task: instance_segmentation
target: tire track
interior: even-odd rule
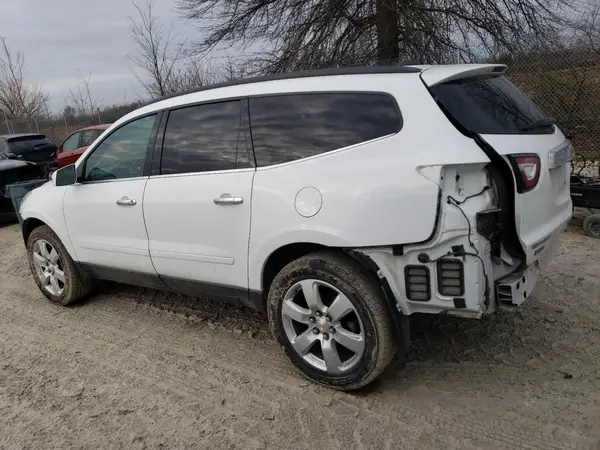
[[[130,289],[112,289],[81,307],[66,309],[52,306],[43,299],[24,270],[21,237],[11,229],[0,229],[1,265],[7,268],[0,278],[3,293],[0,297],[0,428],[6,428],[10,441],[0,433],[0,448],[35,448],[40,441],[58,448],[90,446],[114,448],[210,446],[216,448],[310,448],[326,446],[332,448],[504,448],[557,449],[598,448],[600,412],[598,352],[600,337],[591,313],[600,311],[600,288],[600,263],[593,270],[589,247],[581,251],[580,236],[568,235],[554,275],[550,269],[534,299],[519,310],[522,317],[505,317],[488,330],[493,337],[468,365],[459,350],[456,362],[414,361],[400,374],[389,373],[371,391],[347,395],[308,383],[295,372],[272,341],[266,339],[262,319],[240,310],[210,309],[210,302],[196,309],[193,301],[185,300],[183,309],[162,304],[173,297],[160,293],[147,302]],[[515,330],[528,347],[522,356],[497,357],[502,339],[510,339]],[[429,355],[450,350],[445,340],[469,332],[453,326],[436,336]],[[561,362],[579,368],[581,379],[560,382],[556,375]],[[581,328],[581,339],[572,335],[556,345],[550,343],[575,324]],[[588,414],[571,417],[556,409],[567,402],[573,412],[578,406]],[[525,364],[532,354],[541,359],[538,365]],[[548,317],[557,330],[542,326]],[[560,262],[575,257],[578,264]],[[554,317],[556,307],[567,312]],[[576,281],[584,274],[586,283]],[[581,296],[590,295],[583,304]]]
[[[27,300],[27,294],[21,300],[18,295],[12,298],[17,301],[9,306],[10,313],[2,313],[3,317],[12,317],[12,323],[4,324],[16,334],[26,330],[25,337],[34,345],[41,345],[38,335],[53,335],[52,342],[46,344],[54,347],[57,353],[86,340],[86,350],[95,355],[113,355],[108,366],[121,367],[129,373],[135,372],[147,386],[159,385],[162,389],[184,397],[203,395],[217,387],[237,395],[244,389],[248,400],[232,403],[242,416],[251,417],[252,412],[270,416],[274,405],[263,394],[267,391],[285,386],[287,396],[295,392],[287,384],[292,380],[298,380],[283,361],[273,361],[275,353],[272,346],[268,352],[237,338],[230,346],[231,335],[217,331],[208,335],[202,332],[190,333],[190,325],[175,318],[154,317],[149,319],[162,323],[162,328],[149,325],[148,315],[135,306],[123,304],[118,312],[113,309],[115,305],[96,304],[88,314],[85,307],[70,311],[52,311],[54,323],[39,315],[34,316],[19,311],[18,302]],[[433,412],[423,414],[415,408],[397,404],[388,408],[378,405],[377,410],[360,400],[356,416],[371,417],[376,422],[389,415],[409,429],[426,423],[441,432],[460,437],[523,448],[547,449],[576,448],[567,441],[557,440],[552,433],[531,432],[518,428],[511,422],[497,421],[480,425],[476,416],[459,425],[445,415]],[[312,387],[306,390],[304,403],[295,406],[301,411],[309,411],[313,402],[324,393],[333,400],[350,397],[346,394],[335,393],[324,388]],[[188,358],[190,351],[200,342],[206,344],[195,357],[203,362],[202,371],[194,375],[187,360],[173,365],[174,359]],[[146,322],[146,326],[140,332],[140,339],[132,339],[124,348],[117,343],[126,341],[136,323]],[[217,375],[235,369],[236,376],[227,378],[229,388],[224,388]],[[242,374],[251,375],[252,379],[245,388],[238,381]],[[262,395],[247,391],[257,385]],[[270,405],[264,411],[250,405]],[[218,352],[218,345],[225,345],[227,353]],[[48,306],[53,309],[51,305],[36,305],[38,312]],[[161,355],[170,355],[165,364],[160,359]],[[248,358],[248,350],[255,350],[252,360]],[[134,362],[141,358],[141,367],[135,367]],[[160,383],[161,378],[171,380],[168,384]],[[180,322],[173,328],[166,328],[173,324],[168,322]],[[585,445],[586,439],[574,439]],[[69,327],[75,321],[78,328]],[[264,380],[265,371],[271,376]],[[180,340],[182,334],[186,341]]]

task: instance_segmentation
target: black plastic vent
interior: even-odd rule
[[[411,265],[405,267],[405,279],[406,293],[408,300],[415,301],[429,301],[431,297],[431,287],[430,272],[428,267],[419,265]]]
[[[458,260],[452,260],[442,259],[437,262],[437,271],[438,291],[442,296],[457,297],[464,295],[464,267],[462,261]]]

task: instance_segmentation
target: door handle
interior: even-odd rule
[[[235,205],[242,204],[243,202],[243,198],[239,197],[232,197],[229,193],[225,193],[220,196],[221,197],[214,198],[214,203],[218,205]]]
[[[137,203],[135,199],[130,199],[126,196],[116,201],[117,205],[124,206],[133,206]]]

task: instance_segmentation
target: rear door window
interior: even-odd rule
[[[246,131],[242,109],[242,101],[236,100],[187,107],[170,111],[165,131],[162,153],[161,174],[174,174],[206,172],[224,170],[231,170],[252,167],[247,146]]]
[[[256,160],[259,167],[288,162],[324,153],[396,133],[400,130],[402,124],[400,114],[395,101],[388,95],[375,93],[310,93],[272,96],[250,99],[250,120]]]
[[[86,130],[82,132],[81,147],[87,147],[91,145],[100,135],[103,131],[101,130]]]
[[[72,135],[66,140],[65,141],[62,146],[62,151],[65,152],[70,152],[75,150],[79,148],[80,147],[79,142],[80,142],[81,132],[77,132]]]
[[[460,125],[472,132],[482,134],[550,134],[554,132],[554,125],[533,126],[538,122],[546,117],[530,98],[521,91],[504,76],[496,77],[486,77],[470,78],[438,84],[430,88],[434,97]]]

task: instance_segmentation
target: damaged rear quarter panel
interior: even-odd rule
[[[431,313],[447,312],[463,316],[478,318],[494,309],[494,281],[514,270],[520,262],[514,260],[507,262],[498,260],[493,265],[490,242],[476,232],[476,217],[478,212],[494,208],[497,201],[490,179],[485,169],[486,163],[475,164],[449,165],[441,168],[439,181],[441,196],[439,223],[431,240],[425,243],[394,246],[385,246],[373,248],[358,248],[352,249],[370,258],[379,268],[378,276],[386,278],[394,295],[399,309],[406,315],[420,312]],[[459,297],[444,296],[439,293],[437,282],[437,260],[456,259],[462,261],[464,269],[464,293]],[[416,265],[429,268],[431,295],[428,301],[410,301],[406,296],[405,269],[406,265]],[[456,248],[462,248],[466,254],[459,256],[453,253]],[[430,170],[426,172],[430,178],[434,178],[435,171]]]

